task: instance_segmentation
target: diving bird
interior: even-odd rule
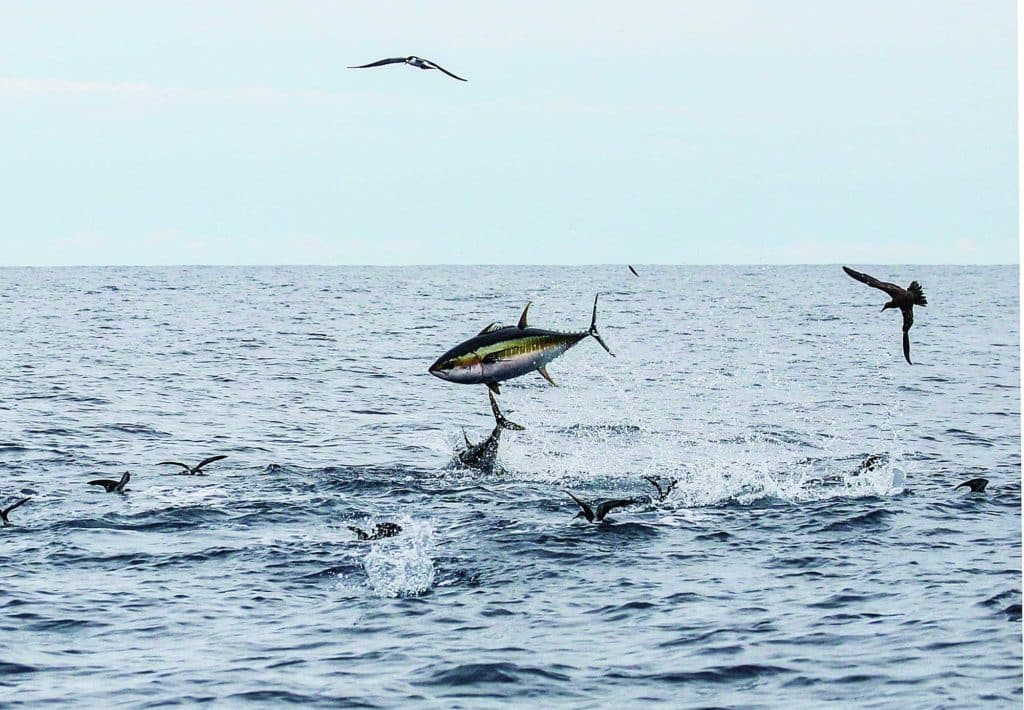
[[[360,541],[364,541],[377,540],[395,536],[399,534],[403,529],[397,523],[387,522],[377,524],[372,533],[368,533],[354,526],[346,526],[356,534]]]
[[[547,364],[588,336],[593,337],[610,355],[614,356],[597,331],[596,320],[598,295],[594,300],[592,320],[588,331],[566,333],[529,327],[526,319],[531,304],[527,303],[516,326],[507,326],[491,323],[476,335],[444,353],[429,369],[430,374],[447,381],[466,384],[486,384],[493,393],[500,394],[499,383],[537,370],[552,386],[556,384],[546,370]]]
[[[125,492],[125,486],[129,481],[131,477],[131,473],[126,471],[119,481],[115,481],[107,479],[100,479],[89,481],[87,485],[95,485],[102,486],[106,492],[123,493]]]
[[[651,476],[643,476],[643,478],[653,485],[658,490],[658,501],[664,501],[672,491],[678,482],[678,479],[669,479],[665,489],[663,490],[658,480]]]
[[[8,517],[9,513],[29,501],[31,498],[24,498],[1,510],[0,511],[0,519],[2,519],[2,525],[6,527],[10,524]]]
[[[495,426],[488,438],[475,445],[471,444],[464,431],[463,432],[466,448],[458,453],[457,457],[460,464],[466,467],[486,471],[492,471],[497,454],[501,435],[504,430],[510,430],[523,431],[524,427],[506,419],[501,412],[493,393],[489,391],[488,395],[495,421]]]
[[[984,492],[989,481],[987,479],[979,477],[964,482],[955,487],[954,490],[964,487],[968,487],[971,492]]]
[[[604,501],[598,504],[596,512],[586,503],[579,499],[569,491],[564,491],[578,504],[580,511],[575,517],[585,517],[589,523],[611,521],[611,519],[606,518],[607,514],[616,508],[623,507],[635,504],[637,501],[630,499],[617,499]]]
[[[639,275],[632,265],[628,265],[629,270],[633,273],[633,275],[639,278]]]
[[[429,70],[436,69],[451,77],[460,81],[466,82],[467,80],[454,74],[432,61],[413,56],[382,59],[368,64],[348,67],[355,69],[370,68],[392,64],[403,63],[413,67],[425,70]]]
[[[179,475],[201,475],[201,469],[205,466],[213,462],[227,458],[227,455],[217,455],[204,459],[195,466],[191,467],[184,463],[173,461],[168,461],[160,462],[156,465],[175,465],[184,469]]]
[[[843,270],[854,279],[885,292],[890,296],[891,300],[883,306],[882,311],[891,308],[900,308],[903,318],[903,349],[906,360],[909,364],[913,364],[910,358],[910,351],[909,330],[914,323],[913,310],[914,305],[927,306],[927,300],[919,283],[913,280],[906,289],[895,284],[880,281],[871,276],[843,266]]]

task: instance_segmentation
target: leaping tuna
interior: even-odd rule
[[[506,419],[501,412],[492,392],[487,392],[495,420],[495,426],[489,437],[476,445],[472,445],[463,431],[466,448],[457,454],[459,463],[463,466],[489,472],[493,470],[503,429],[522,431],[524,427]]]
[[[476,335],[453,348],[440,357],[428,370],[434,376],[452,382],[466,384],[486,384],[493,393],[500,394],[499,383],[537,370],[552,386],[556,384],[546,370],[546,365],[588,336],[594,338],[610,355],[614,356],[597,331],[596,320],[598,295],[595,295],[591,325],[587,331],[568,333],[528,327],[527,314],[531,304],[527,303],[516,326],[505,326],[495,323],[490,324]]]

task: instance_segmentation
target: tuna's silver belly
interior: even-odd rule
[[[552,361],[571,347],[574,343],[566,343],[539,351],[517,354],[510,357],[499,359],[492,363],[483,363],[482,382],[499,382],[519,377],[534,371]]]

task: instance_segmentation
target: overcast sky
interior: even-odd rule
[[[0,8],[0,264],[817,263],[1017,263],[1017,105],[1015,4],[1010,0],[835,0],[496,2],[61,2],[7,0]],[[344,67],[408,53],[426,57],[469,79],[467,83],[401,65],[356,71]]]

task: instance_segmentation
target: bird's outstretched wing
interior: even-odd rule
[[[639,277],[639,275],[632,265],[628,265],[629,270],[633,273],[634,276]]]
[[[856,271],[843,265],[843,270],[851,277],[872,287],[882,290],[894,298],[903,293],[904,289],[895,284],[887,282],[883,282],[871,276],[861,272]]]
[[[903,316],[903,349],[905,356],[905,358],[909,364],[913,364],[910,357],[910,351],[909,330],[914,323],[912,307],[905,307],[901,309]]]
[[[451,77],[460,81],[466,82],[467,80],[454,74],[432,61],[423,59],[424,62],[432,67],[441,71],[447,75]]]
[[[3,509],[0,513],[0,517],[4,523],[10,522],[8,520],[8,514],[17,508],[24,504],[30,500],[29,498],[24,498]]]
[[[193,472],[197,473],[205,466],[213,462],[221,460],[227,458],[227,455],[216,455],[211,457],[210,457],[203,460],[192,469]]]
[[[588,521],[592,522],[594,519],[594,513],[588,504],[585,503],[579,499],[569,491],[565,491],[577,504]]]
[[[632,499],[620,499],[616,500],[603,501],[598,507],[596,513],[596,519],[600,521],[604,519],[607,514],[616,508],[629,506],[634,504],[637,502]]]
[[[160,462],[155,465],[175,465],[183,468],[187,472],[191,473],[192,469],[191,467],[183,463],[174,461],[163,461],[165,462]]]
[[[659,500],[663,500],[666,494],[663,490],[658,482],[654,477],[645,475],[643,478],[653,485],[658,491]]]
[[[964,487],[968,487],[973,492],[983,492],[988,484],[988,479],[982,478],[975,478],[964,482],[955,487],[954,490]]]
[[[407,60],[405,57],[397,57],[395,58],[389,58],[380,60],[368,64],[346,67],[349,68],[369,68],[398,63],[403,63]]]

